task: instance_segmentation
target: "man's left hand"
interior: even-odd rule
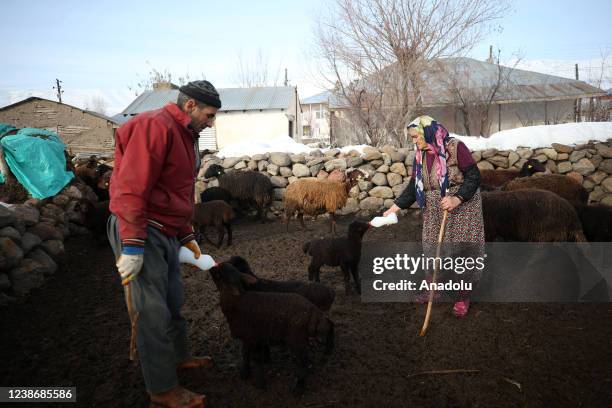
[[[450,212],[454,210],[457,206],[461,204],[461,200],[458,197],[454,196],[447,196],[443,198],[442,197],[441,204],[442,209]]]
[[[195,259],[197,259],[201,256],[201,252],[200,248],[198,244],[195,240],[192,240],[183,245],[184,246],[188,249],[192,251],[194,254]]]

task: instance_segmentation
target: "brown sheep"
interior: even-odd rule
[[[220,249],[225,233],[225,229],[227,229],[228,236],[227,247],[231,246],[232,240],[232,234],[231,221],[234,217],[234,212],[231,206],[224,201],[220,200],[214,200],[204,203],[199,203],[195,204],[193,221],[195,233],[201,235],[197,242],[201,242],[202,235],[209,243],[214,245],[206,235],[204,230],[208,226],[215,226],[218,233],[218,239],[216,247]]]
[[[501,190],[509,191],[527,189],[538,189],[547,190],[552,192],[569,201],[575,207],[582,205],[586,205],[588,200],[588,193],[584,187],[574,179],[564,175],[554,174],[548,174],[535,177],[522,177],[512,180],[505,185]]]
[[[528,177],[538,172],[545,172],[546,169],[542,163],[535,159],[528,159],[523,165],[520,171],[512,169],[505,170],[503,169],[491,170],[485,169],[480,171],[481,175],[481,190],[484,191],[496,190],[500,188],[509,181],[519,177]]]
[[[482,193],[482,204],[486,241],[492,241],[497,237],[502,237],[505,241],[528,242],[585,242],[586,240],[576,211],[568,201],[549,191],[533,189],[510,191],[491,191]]]
[[[287,187],[284,195],[283,202],[285,210],[285,217],[286,227],[288,231],[290,218],[297,212],[297,216],[303,229],[307,230],[303,220],[304,214],[314,216],[325,213],[331,214],[331,231],[336,235],[336,221],[334,217],[334,213],[345,206],[348,198],[348,194],[351,188],[356,185],[358,181],[363,179],[367,180],[366,174],[356,169],[348,172],[346,181],[341,182],[324,179],[310,178],[306,178],[298,179]]]

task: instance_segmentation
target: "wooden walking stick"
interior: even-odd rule
[[[435,285],[437,272],[439,266],[437,261],[440,257],[441,247],[444,237],[446,226],[447,219],[448,215],[448,211],[444,210],[443,214],[443,218],[441,224],[439,232],[434,265],[434,269],[431,283]],[[426,334],[431,316],[431,313],[434,295],[434,290],[430,290],[426,313],[424,321],[419,336],[422,337]]]
[[[128,283],[124,284],[124,290],[125,298],[131,325],[131,330],[129,352],[129,359],[132,361],[136,361],[136,346],[137,328],[137,324],[139,316],[139,313],[135,312],[133,306],[131,290],[131,285],[129,281]]]

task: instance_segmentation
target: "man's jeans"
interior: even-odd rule
[[[134,310],[139,316],[137,327],[137,349],[146,387],[150,393],[158,393],[166,391],[178,385],[176,366],[189,358],[187,342],[186,323],[179,311],[184,303],[184,290],[180,275],[178,256],[179,243],[176,238],[166,236],[155,228],[148,226],[144,255],[144,265],[139,275],[130,283]],[[112,214],[107,223],[108,238],[116,258],[121,255],[121,241],[119,235],[119,220]],[[118,275],[116,280],[120,285],[120,279]]]

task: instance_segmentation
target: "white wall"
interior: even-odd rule
[[[283,135],[288,135],[288,124],[287,111],[276,110],[274,111],[247,111],[225,112],[217,114],[215,123],[217,139],[217,146],[220,150],[228,145],[242,141],[261,140],[266,140]]]
[[[292,116],[293,138],[298,142],[302,142],[303,132],[302,123],[303,119],[298,97],[297,92],[294,92],[292,100],[287,109],[265,110],[218,112],[215,122],[215,128],[217,140],[217,148],[221,149],[231,144],[243,141],[260,140],[267,140],[281,136],[289,136],[289,119],[287,115]]]
[[[330,134],[329,112],[326,104],[306,104],[302,105],[303,113],[303,122],[302,120],[303,127],[308,126],[310,127],[310,139],[322,139],[329,140]],[[317,112],[320,112],[319,117],[317,119]]]

